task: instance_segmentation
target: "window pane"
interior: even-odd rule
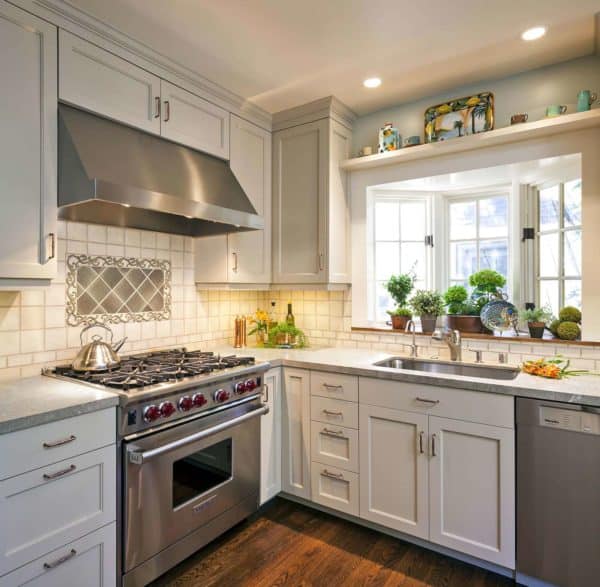
[[[508,240],[494,240],[492,241],[480,241],[480,258],[479,269],[492,269],[497,271],[506,277],[508,274]]]
[[[480,226],[479,231],[480,238],[499,237],[508,236],[508,198],[504,196],[483,199],[479,201]]]
[[[581,309],[581,280],[565,280],[564,285],[564,296],[565,294],[564,303],[565,306],[574,306]]]
[[[375,268],[376,280],[380,281],[389,279],[392,274],[397,274],[400,270],[399,247],[399,243],[377,242],[376,247]]]
[[[403,242],[401,245],[401,263],[400,265],[402,273],[408,273],[414,268],[416,275],[419,280],[424,280],[426,275],[426,268],[425,245],[422,243],[407,243]]]
[[[559,236],[558,232],[553,234],[541,235],[539,239],[539,259],[540,275],[542,276],[559,277]]]
[[[375,302],[375,320],[379,322],[384,322],[389,320],[389,316],[386,312],[386,310],[390,310],[394,308],[395,304],[385,288],[383,282],[376,283]]]
[[[540,283],[540,307],[546,306],[551,308],[553,314],[557,317],[559,310],[559,282],[556,280],[542,280]]]
[[[394,202],[377,201],[375,205],[375,240],[399,240],[399,225],[398,221],[399,209],[399,202]]]
[[[581,180],[579,179],[564,183],[564,227],[581,225],[582,221],[581,212]]]
[[[477,257],[476,244],[471,242],[459,243],[451,243],[451,263],[450,276],[452,280],[464,280],[471,274],[477,271]]]
[[[539,223],[541,231],[551,230],[559,228],[559,220],[560,216],[559,207],[559,186],[558,185],[540,190],[539,195]]]
[[[581,276],[581,230],[570,230],[564,232],[564,276]]]
[[[424,202],[402,202],[400,212],[400,237],[403,241],[408,240],[423,241],[426,233],[426,207]]]
[[[459,202],[451,203],[449,207],[450,211],[450,238],[451,240],[476,238],[476,201],[469,202]]]

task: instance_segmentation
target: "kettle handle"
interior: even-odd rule
[[[113,340],[114,335],[111,329],[105,325],[97,322],[88,325],[83,328],[80,334],[80,342],[83,347],[83,334],[87,331],[93,328],[98,327],[102,328],[109,332],[111,336],[110,341],[111,345]]]

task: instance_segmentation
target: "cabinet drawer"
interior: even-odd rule
[[[116,438],[116,417],[114,407],[99,411],[61,420],[0,436],[0,452],[3,456],[0,465],[0,480],[16,475],[66,459],[114,443]]]
[[[311,397],[311,420],[351,428],[358,429],[358,403],[333,399],[316,396]]]
[[[359,476],[355,473],[350,472],[317,462],[313,462],[311,471],[312,487],[312,500],[317,503],[352,515],[358,516],[359,512]]]
[[[514,397],[492,393],[481,392],[404,382],[360,377],[360,404],[385,407],[399,410],[403,410],[504,427],[509,428],[514,428]]]
[[[358,377],[349,375],[314,371],[311,371],[311,379],[310,383],[311,391],[311,395],[337,399],[341,399],[354,402],[358,401]]]
[[[48,553],[44,556],[25,565],[11,573],[0,578],[0,587],[15,587],[25,585],[29,587],[64,587],[75,584],[79,587],[114,587],[116,583],[116,523],[111,523],[79,539]]]
[[[358,430],[317,422],[311,422],[311,455],[313,461],[318,461],[324,464],[335,466],[350,471],[358,472]]]
[[[112,445],[0,482],[0,518],[5,531],[0,532],[0,575],[6,573],[114,520],[116,516],[116,446]]]

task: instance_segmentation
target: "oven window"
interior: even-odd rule
[[[223,483],[223,482],[232,478],[232,439],[229,438],[218,443],[187,456],[173,463],[173,508],[177,507]]]

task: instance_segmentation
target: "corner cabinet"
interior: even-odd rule
[[[331,117],[276,131],[273,136],[273,281],[277,284],[350,284],[350,216],[346,173],[339,168],[339,162],[350,154],[351,131]]]
[[[0,70],[3,76],[3,89],[0,95],[0,193],[4,205],[0,219],[0,231],[3,237],[0,253],[0,283],[3,287],[26,284],[31,280],[49,280],[56,276],[57,154],[57,29],[43,20],[0,0]]]
[[[241,284],[263,287],[267,287],[271,279],[271,133],[234,115],[231,115],[229,140],[230,152],[230,167],[259,215],[264,219],[264,229],[195,239],[195,279],[198,284],[218,285]]]

